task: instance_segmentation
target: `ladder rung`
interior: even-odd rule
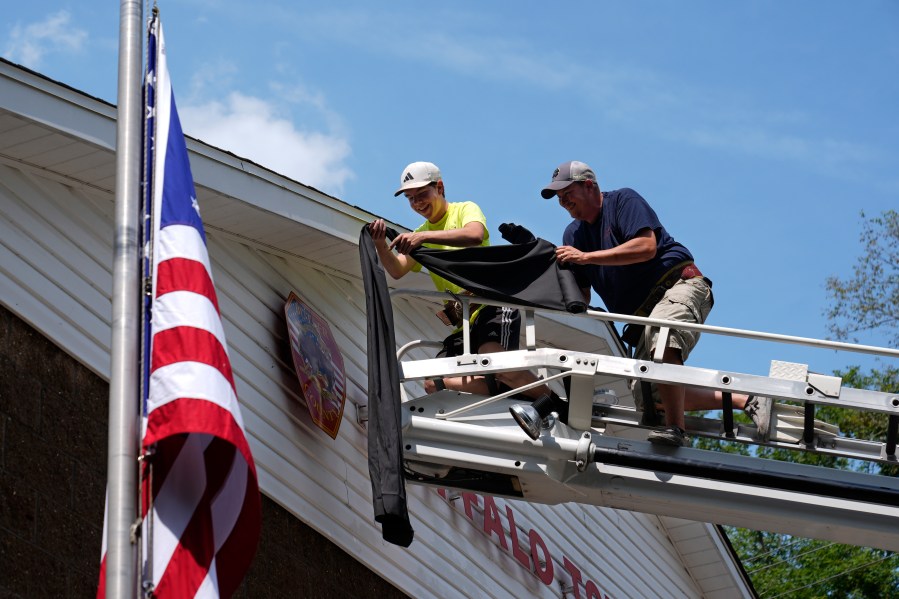
[[[725,429],[724,420],[698,416],[685,416],[686,432],[690,435],[736,442],[805,451],[826,455],[879,462],[896,462],[896,456],[889,453],[888,444],[875,441],[841,436],[838,427],[819,421],[813,421],[813,438],[811,443],[804,443],[804,413],[801,407],[775,404],[770,440],[759,441],[756,429],[753,425],[736,424],[733,429]],[[593,408],[593,427],[602,429],[609,426],[618,426],[644,428],[640,414],[632,408],[596,403]],[[894,444],[899,440],[899,416],[896,416],[892,431]],[[733,430],[732,436],[727,434],[728,430]]]

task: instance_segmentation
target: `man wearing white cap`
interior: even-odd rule
[[[701,324],[705,321],[714,303],[710,280],[705,278],[693,262],[692,254],[668,233],[649,204],[633,189],[625,188],[604,192],[600,190],[594,171],[584,162],[568,161],[556,168],[551,181],[540,193],[544,199],[558,196],[558,202],[574,220],[565,230],[562,245],[555,250],[559,262],[570,264],[589,305],[590,287],[597,292],[610,312]],[[659,394],[665,413],[665,426],[650,432],[648,439],[657,444],[681,446],[686,442],[684,431],[684,410],[721,409],[721,392],[659,383],[653,394]],[[767,439],[770,417],[771,399],[732,394],[733,406],[744,410],[756,424],[760,439]],[[700,336],[698,332],[672,330],[662,359],[666,363],[683,364]],[[650,359],[659,335],[658,327],[642,327],[635,353],[639,359]],[[540,412],[531,418],[547,416]]]
[[[374,246],[385,269],[395,279],[399,279],[411,271],[421,271],[421,265],[408,254],[421,246],[440,249],[448,249],[489,245],[489,235],[484,214],[475,202],[448,202],[445,196],[445,189],[439,168],[430,162],[413,162],[404,169],[401,176],[401,185],[394,195],[404,194],[413,210],[426,219],[414,232],[400,234],[388,245],[386,239],[386,224],[382,219],[374,220],[369,227]],[[519,312],[510,308],[484,305],[472,308],[470,319],[470,347],[479,354],[518,349],[521,320]],[[446,388],[484,394],[494,394],[498,392],[492,380],[481,377],[460,377],[424,382],[427,393]],[[439,355],[453,356],[462,354],[461,312],[452,309],[455,302],[450,302],[448,308],[437,314],[446,325],[455,327],[454,332],[444,340],[444,346]],[[499,373],[495,378],[512,388],[537,380],[529,371]],[[457,294],[468,293],[459,286],[431,272],[436,289]],[[549,391],[544,385],[523,393],[531,397],[549,396]]]

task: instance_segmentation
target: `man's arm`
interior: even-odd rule
[[[655,257],[657,249],[656,235],[652,229],[646,228],[639,231],[635,237],[613,248],[606,250],[598,250],[591,252],[583,252],[572,246],[560,246],[556,248],[556,257],[560,262],[581,265],[589,265],[620,266],[645,262]]]
[[[390,245],[388,249],[397,249],[401,256],[407,254],[425,243],[431,243],[455,247],[466,247],[477,246],[481,244],[486,234],[486,230],[482,222],[472,221],[465,224],[462,228],[436,231],[424,231],[405,233],[397,236]]]
[[[398,255],[391,251],[386,242],[386,224],[381,218],[369,224],[370,233],[376,250],[383,265],[388,274],[395,279],[400,279],[412,269],[417,262],[410,257],[405,255]]]

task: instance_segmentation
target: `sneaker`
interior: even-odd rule
[[[539,439],[542,419],[536,409],[531,405],[515,404],[509,408],[510,412],[517,423],[528,436],[533,440]]]
[[[771,398],[758,396],[750,396],[745,405],[744,411],[757,426],[757,435],[760,440],[767,441],[769,437],[770,429],[772,405],[773,402]]]
[[[677,447],[683,447],[686,443],[686,438],[684,430],[677,426],[671,426],[652,430],[647,437],[647,440],[653,444]]]

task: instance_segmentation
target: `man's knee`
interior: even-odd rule
[[[672,364],[683,365],[682,353],[681,349],[676,347],[668,346],[665,350],[663,356],[663,363]]]
[[[478,353],[482,354],[487,353],[493,353],[507,351],[505,347],[498,342],[494,341],[488,341],[481,344],[478,348]]]
[[[520,371],[504,372],[495,374],[498,381],[512,388],[533,382],[538,379],[529,371],[525,369]]]

